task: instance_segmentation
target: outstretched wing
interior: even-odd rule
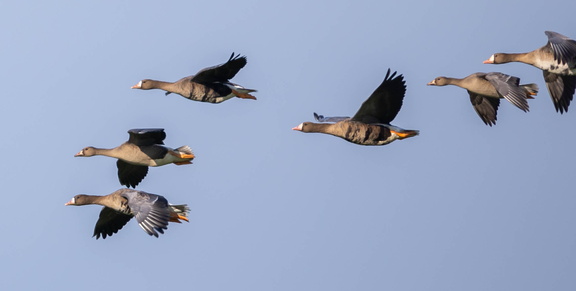
[[[352,118],[352,120],[368,123],[374,123],[389,124],[396,116],[401,108],[406,90],[405,82],[401,74],[396,77],[396,72],[390,74],[390,69],[388,69],[385,79],[381,84],[361,106],[357,113]]]
[[[163,141],[166,137],[166,134],[162,128],[152,128],[148,129],[132,129],[128,131],[129,137],[128,143],[134,144],[138,146],[144,146],[158,144],[164,144]]]
[[[322,115],[318,115],[318,114],[314,112],[314,117],[316,121],[321,122],[330,122],[334,123],[345,120],[350,119],[350,117],[326,117]]]
[[[121,184],[127,187],[131,187],[135,188],[145,177],[148,171],[148,166],[133,165],[122,160],[118,159],[117,161],[118,175],[119,180]]]
[[[194,76],[191,81],[203,84],[207,83],[218,82],[226,82],[234,77],[238,72],[241,69],[246,65],[247,61],[245,56],[236,55],[236,57],[233,52],[231,56],[226,63],[216,66],[203,69]]]
[[[485,124],[491,126],[496,124],[498,107],[500,103],[500,98],[495,98],[487,97],[468,91],[473,108]]]
[[[557,112],[563,113],[568,111],[568,108],[573,98],[574,93],[576,88],[576,76],[562,75],[555,74],[547,71],[543,69],[543,73],[546,84],[554,105]]]
[[[94,231],[94,235],[98,240],[101,235],[104,240],[108,236],[112,236],[113,234],[118,232],[133,216],[125,214],[104,206],[100,213],[99,218],[96,224]]]
[[[519,86],[520,79],[516,77],[497,72],[486,73],[485,78],[493,85],[497,92],[514,105],[525,112],[529,111],[529,106],[526,97],[527,93],[524,89]]]
[[[568,37],[558,33],[550,31],[545,31],[545,33],[548,37],[548,45],[552,50],[554,55],[554,59],[561,64],[568,64],[570,68],[576,66],[576,41],[569,38]]]
[[[125,191],[122,195],[128,199],[128,205],[131,211],[134,215],[140,226],[145,232],[152,236],[159,237],[158,232],[162,234],[167,227],[170,217],[170,211],[167,200],[162,196],[134,190],[129,191]]]

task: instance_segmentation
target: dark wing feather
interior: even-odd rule
[[[145,154],[152,159],[161,159],[165,157],[168,152],[168,150],[166,147],[158,145],[155,145],[151,146],[144,146],[140,147],[140,150]]]
[[[119,180],[121,184],[126,186],[135,188],[144,178],[147,174],[148,170],[147,166],[134,165],[126,162],[122,160],[118,159],[117,161],[118,175]]]
[[[316,121],[321,122],[329,122],[334,123],[345,120],[350,119],[350,117],[345,117],[341,116],[335,117],[326,117],[322,115],[320,115],[314,112],[314,117]]]
[[[500,98],[495,98],[487,97],[468,91],[470,96],[470,100],[476,112],[480,117],[485,124],[491,126],[496,124],[498,107],[500,103]]]
[[[164,144],[163,141],[166,137],[164,129],[158,128],[156,129],[132,129],[128,131],[129,137],[128,143],[134,144],[138,146],[144,146],[158,144]]]
[[[167,200],[162,196],[139,191],[131,190],[133,191],[127,191],[122,195],[128,199],[128,205],[139,224],[149,235],[158,237],[158,232],[162,234],[167,227],[170,217],[170,211]]]
[[[558,75],[544,70],[543,73],[544,77],[549,93],[554,105],[557,112],[563,113],[568,111],[568,108],[575,92],[576,84],[576,76]]]
[[[525,112],[529,111],[529,106],[526,98],[527,92],[519,86],[520,79],[516,77],[497,72],[493,72],[485,74],[485,79],[489,81],[499,94],[503,96],[507,100],[517,107]]]
[[[357,113],[352,118],[352,120],[368,123],[376,123],[389,124],[396,116],[401,108],[406,90],[405,82],[401,74],[396,77],[396,71],[390,75],[390,69],[388,69],[386,76],[383,82],[361,106]]]
[[[549,31],[544,32],[548,37],[548,45],[552,50],[554,55],[554,59],[561,64],[568,64],[572,69],[576,64],[576,41],[569,38],[561,34],[555,32]]]
[[[234,56],[233,52],[230,58],[226,63],[217,66],[206,68],[198,72],[192,79],[192,81],[203,84],[215,82],[226,82],[234,77],[238,72],[241,69],[246,65],[247,61],[246,57],[238,55]]]
[[[112,236],[113,234],[118,232],[133,216],[121,213],[112,209],[104,206],[100,213],[99,218],[96,224],[94,231],[94,235],[98,240],[101,235],[104,240],[108,236]]]

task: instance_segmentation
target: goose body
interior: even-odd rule
[[[392,142],[397,139],[402,139],[420,134],[417,130],[405,130],[390,124],[401,108],[406,89],[405,82],[402,75],[396,76],[396,72],[390,74],[390,69],[388,69],[385,79],[381,84],[362,105],[356,114],[352,117],[325,117],[314,113],[315,119],[322,123],[304,122],[292,129],[304,132],[324,133],[339,137],[356,144],[363,145],[385,145]]]
[[[77,206],[94,204],[104,206],[100,213],[99,218],[96,224],[93,235],[98,239],[101,235],[103,239],[116,233],[130,220],[135,217],[141,228],[149,235],[157,237],[166,230],[169,222],[173,222],[180,223],[180,220],[188,221],[188,213],[190,209],[185,205],[170,205],[163,196],[130,189],[120,189],[110,194],[103,196],[82,194],[74,196],[66,205],[73,205]]]
[[[520,79],[516,77],[497,72],[484,73],[478,72],[463,78],[437,77],[426,85],[433,86],[440,86],[453,85],[466,89],[469,94],[471,103],[476,112],[485,124],[491,126],[495,124],[497,119],[497,111],[500,103],[500,99],[504,98],[520,109],[525,112],[529,111],[529,106],[527,100],[538,93],[538,86],[535,84],[527,84],[519,85]]]
[[[121,184],[130,187],[136,187],[143,179],[147,175],[148,167],[155,167],[170,164],[183,165],[191,163],[195,156],[189,146],[184,146],[174,149],[164,146],[163,140],[165,139],[166,135],[163,129],[132,129],[128,131],[130,137],[128,141],[117,147],[109,149],[90,147],[86,147],[74,156],[77,157],[89,157],[97,155],[102,155],[118,159],[117,163],[118,175]]]
[[[350,142],[361,145],[385,145],[392,142],[397,139],[401,139],[418,134],[417,131],[408,131],[397,128],[396,132],[392,126],[383,124],[369,124],[348,119],[334,123],[321,123],[305,122],[292,129],[304,132],[311,132],[328,134],[342,138]]]
[[[247,61],[245,56],[235,55],[234,52],[226,63],[216,66],[203,69],[195,75],[185,77],[175,82],[168,82],[149,79],[140,80],[138,84],[131,87],[133,89],[141,89],[145,90],[154,89],[160,89],[166,91],[166,95],[171,93],[175,93],[192,100],[211,103],[220,103],[233,97],[237,97],[245,99],[257,99],[249,93],[257,91],[253,89],[248,89],[229,81],[246,65]]]
[[[546,31],[545,33],[548,38],[548,43],[544,46],[533,51],[525,53],[497,53],[490,56],[484,63],[491,64],[500,64],[512,62],[520,62],[534,66],[542,70],[549,93],[557,112],[563,113],[567,111],[574,94],[576,87],[576,41],[556,32]]]

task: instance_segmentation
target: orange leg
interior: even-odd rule
[[[188,154],[182,153],[171,151],[169,151],[169,155],[170,154],[176,157],[183,159],[193,159],[195,158],[194,154]]]
[[[188,218],[184,216],[179,215],[174,213],[172,213],[170,218],[169,221],[170,222],[181,223],[180,219],[181,220],[185,220],[183,221],[189,222]]]
[[[179,156],[180,158],[185,159],[193,159],[196,157],[192,154],[186,154],[180,153]]]
[[[415,131],[413,131],[399,132],[392,130],[389,131],[392,133],[394,133],[400,137],[400,139],[402,139],[417,135],[417,132]]]
[[[246,93],[242,93],[235,90],[232,90],[233,94],[240,98],[245,99],[251,99],[256,100],[256,97],[250,94]]]

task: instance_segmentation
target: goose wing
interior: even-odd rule
[[[238,72],[241,69],[246,65],[247,61],[246,56],[235,55],[234,52],[226,63],[219,65],[203,69],[190,79],[194,82],[203,84],[215,82],[226,82],[234,77]]]
[[[103,207],[100,213],[99,218],[95,226],[93,236],[99,239],[101,235],[104,240],[108,236],[112,236],[113,234],[118,232],[133,216],[122,213],[107,207]]]
[[[514,105],[525,112],[529,111],[529,106],[526,97],[526,93],[524,89],[519,86],[520,79],[516,77],[497,72],[486,73],[485,78],[493,85],[497,92]]]
[[[141,228],[147,233],[152,236],[158,237],[159,233],[163,233],[167,228],[170,217],[170,211],[167,200],[162,196],[141,191],[131,190],[126,192],[122,195],[128,199],[128,205],[131,211],[134,215]]]
[[[374,123],[389,124],[396,116],[401,108],[406,90],[405,82],[401,74],[396,76],[396,72],[390,74],[390,69],[388,69],[386,76],[381,84],[361,106],[357,113],[352,118],[352,120],[368,123]]]

